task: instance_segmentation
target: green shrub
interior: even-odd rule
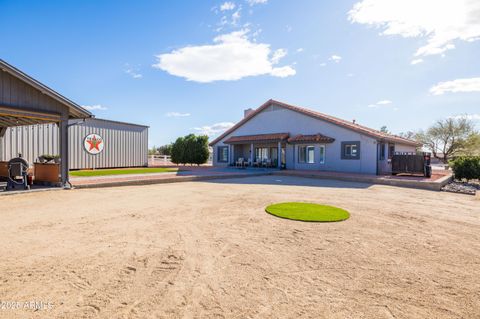
[[[455,179],[461,180],[466,179],[464,180],[480,179],[480,156],[461,156],[450,162],[454,175]]]
[[[172,146],[171,153],[171,161],[176,164],[195,164],[199,165],[207,162],[209,156],[208,143],[208,136],[195,136],[194,134],[190,134],[184,137],[179,137]]]

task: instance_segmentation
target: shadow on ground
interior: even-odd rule
[[[253,185],[265,185],[288,186],[318,187],[335,188],[347,188],[366,189],[373,185],[368,183],[361,183],[323,179],[306,178],[302,177],[282,176],[268,175],[266,176],[255,176],[240,178],[208,180],[202,182],[218,184],[230,184]]]

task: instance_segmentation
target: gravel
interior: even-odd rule
[[[458,193],[474,195],[476,194],[476,192],[480,190],[480,181],[472,181],[468,182],[456,181],[452,181],[452,182],[446,185],[441,189],[444,191]]]

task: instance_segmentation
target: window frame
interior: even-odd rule
[[[379,143],[380,150],[379,151],[379,160],[381,161],[385,160],[387,156],[386,155],[386,145],[388,144],[384,143]]]
[[[301,145],[299,146],[298,147],[298,163],[301,164],[315,164],[315,146],[313,145]],[[314,158],[310,159],[309,155],[312,154]],[[313,150],[310,154],[309,150]],[[303,155],[303,161],[302,158],[302,153]]]
[[[229,162],[230,148],[229,146],[217,146],[217,162],[222,163],[227,163]],[[224,153],[223,149],[226,149],[226,158],[225,160],[221,159],[221,155],[225,154]]]
[[[343,141],[345,142],[341,142],[341,159],[352,160],[359,160],[361,156],[361,142],[359,141]],[[356,151],[356,155],[352,155],[354,148]],[[350,150],[347,154],[347,148],[351,149]]]
[[[325,164],[326,158],[326,145],[322,145],[324,144],[320,145],[319,146],[319,164]],[[322,151],[323,148],[323,153]]]
[[[388,159],[392,159],[393,156],[395,152],[395,144],[388,144]]]

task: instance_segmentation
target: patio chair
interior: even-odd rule
[[[272,160],[270,159],[266,159],[265,162],[265,167],[268,168],[272,167]]]
[[[252,164],[253,167],[259,167],[261,166],[261,162],[257,157],[254,162]]]
[[[236,167],[243,167],[244,165],[244,159],[245,158],[241,157],[236,161]]]

